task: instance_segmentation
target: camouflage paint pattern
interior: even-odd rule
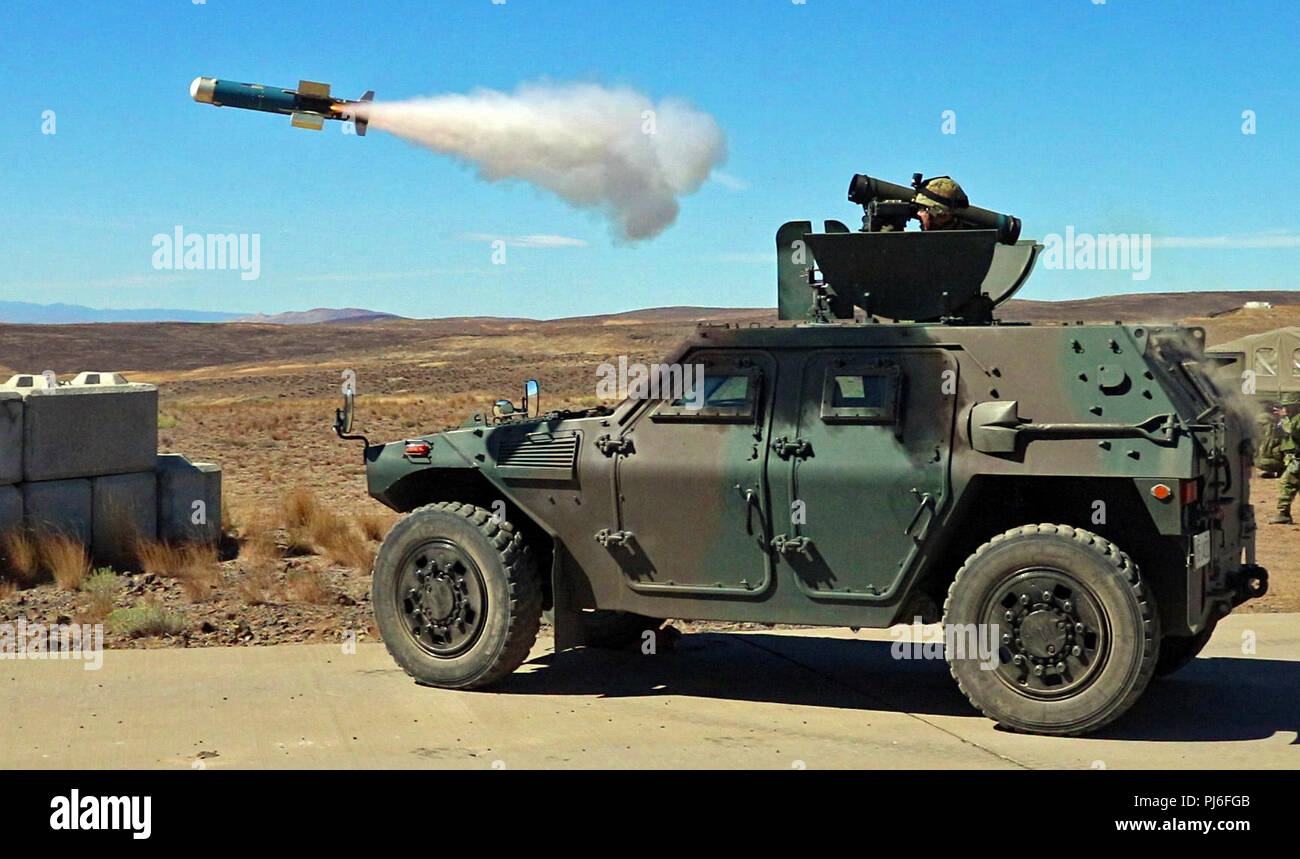
[[[1190,635],[1234,604],[1234,577],[1254,559],[1254,520],[1248,494],[1251,428],[1215,386],[1204,363],[1203,331],[1119,324],[1067,326],[834,323],[701,327],[665,361],[705,364],[707,375],[744,375],[750,382],[744,404],[692,414],[665,400],[627,400],[612,409],[557,413],[493,426],[485,421],[422,437],[431,445],[428,456],[412,457],[403,442],[369,447],[365,452],[370,493],[399,512],[438,500],[468,500],[492,510],[494,502],[550,545],[550,598],[558,618],[582,608],[618,609],[655,617],[885,627],[941,600],[947,584],[971,550],[1006,528],[1041,522],[1074,525],[1098,533],[1134,556],[1157,595],[1166,634]],[[878,392],[872,408],[836,406],[843,380]],[[778,264],[781,306],[798,306],[799,265]],[[796,242],[806,223],[785,226],[777,241]]]

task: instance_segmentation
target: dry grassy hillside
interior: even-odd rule
[[[122,370],[134,381],[156,383],[160,390],[160,443],[163,449],[223,465],[228,524],[243,545],[238,558],[218,564],[215,559],[158,555],[128,577],[98,577],[90,591],[81,570],[59,576],[82,584],[17,589],[28,582],[0,581],[0,618],[21,614],[99,620],[130,610],[141,626],[110,626],[110,644],[154,646],[165,643],[224,644],[294,640],[333,640],[345,631],[371,632],[366,580],[371,557],[393,516],[366,495],[359,445],[337,439],[330,427],[343,369],[359,375],[358,428],[377,441],[412,437],[454,424],[502,396],[518,400],[526,378],[541,379],[543,407],[594,405],[596,366],[621,354],[644,362],[659,360],[700,321],[774,322],[775,311],[675,308],[602,317],[548,321],[509,319],[386,320],[305,325],[152,323],[51,326],[0,325],[0,371]],[[1274,591],[1253,609],[1300,610],[1300,528],[1263,527],[1260,559],[1274,571]],[[1300,306],[1221,313],[1213,302],[1195,322],[1208,328],[1211,343],[1284,324],[1300,324]],[[1074,303],[1051,321],[1112,317],[1114,305],[1084,313]],[[1119,318],[1149,319],[1155,306],[1138,304]],[[1271,503],[1274,485],[1257,480],[1260,508]]]

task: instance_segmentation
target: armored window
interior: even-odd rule
[[[1278,367],[1276,351],[1273,347],[1263,347],[1255,349],[1254,366],[1254,371],[1257,376],[1278,376]]]
[[[829,423],[866,423],[883,424],[894,423],[897,419],[898,403],[901,374],[898,366],[889,363],[861,366],[844,365],[829,367],[826,371],[821,412],[822,420]]]
[[[682,396],[671,400],[665,400],[653,414],[653,419],[690,419],[735,422],[748,422],[754,418],[761,377],[755,369],[719,369],[706,368],[702,378]]]

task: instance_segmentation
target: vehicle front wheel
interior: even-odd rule
[[[951,585],[945,607],[945,628],[957,646],[948,648],[949,666],[963,693],[983,713],[1009,729],[1043,734],[1074,735],[1097,730],[1125,712],[1147,687],[1156,665],[1160,640],[1158,612],[1132,560],[1109,541],[1087,531],[1063,525],[1043,524],[1017,528],[994,537],[969,557]],[[970,652],[969,641],[989,641],[992,635],[997,654]]]
[[[420,682],[448,688],[475,688],[485,686],[514,671],[527,657],[539,629],[542,598],[540,584],[531,551],[513,525],[474,505],[448,502],[420,507],[401,520],[385,537],[375,563],[371,594],[379,631],[391,655],[405,671]]]

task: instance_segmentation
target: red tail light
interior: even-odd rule
[[[408,442],[405,447],[405,454],[409,456],[424,457],[428,456],[431,450],[431,446],[428,442],[422,441],[415,441],[413,442]]]

